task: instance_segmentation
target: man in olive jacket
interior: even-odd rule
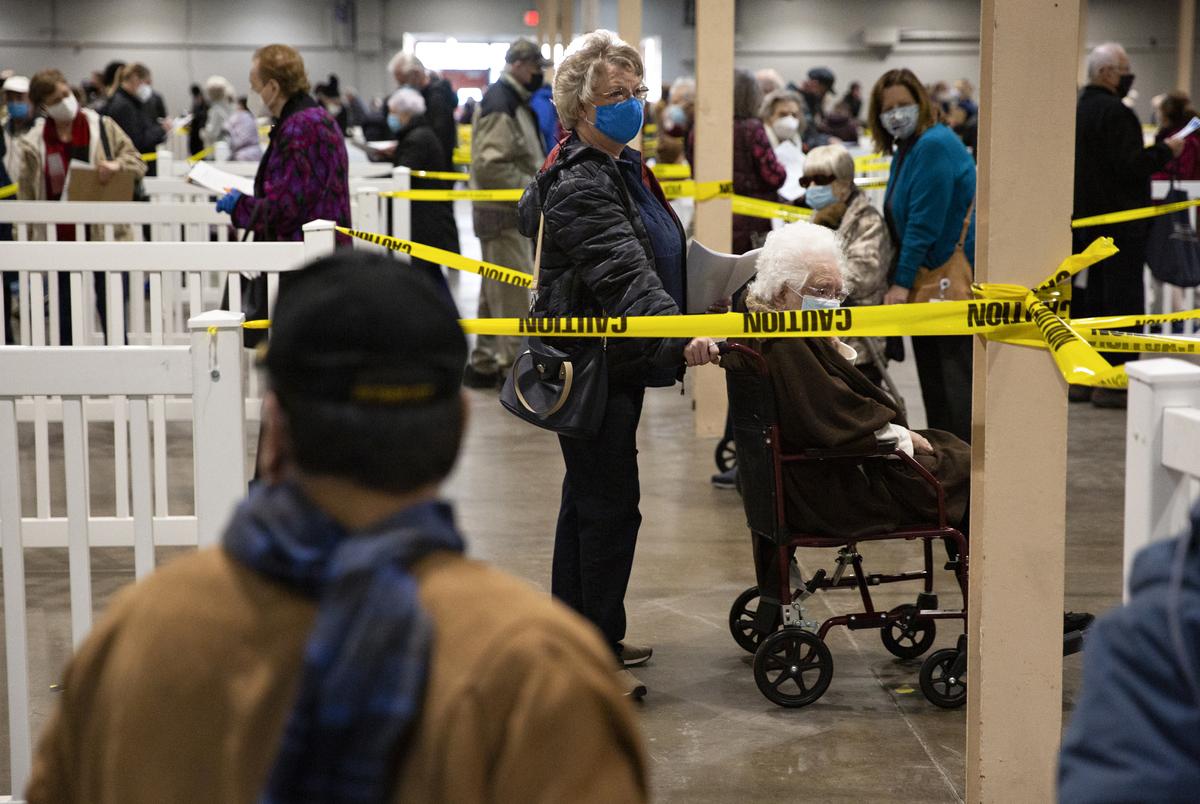
[[[536,115],[529,106],[530,96],[544,83],[543,69],[551,64],[532,41],[521,39],[513,43],[506,55],[506,67],[499,80],[488,88],[475,112],[472,135],[472,157],[470,187],[474,189],[524,189],[541,168],[545,156]],[[473,202],[473,222],[476,235],[480,240],[483,260],[532,274],[533,255],[530,241],[519,232],[516,206],[511,202]],[[517,338],[480,335],[464,376],[467,387],[485,388],[496,387],[514,361],[519,344]],[[528,292],[520,287],[484,279],[481,290],[477,317],[518,317],[528,313]]]
[[[1095,48],[1088,57],[1088,83],[1079,96],[1076,123],[1075,180],[1073,219],[1151,205],[1150,177],[1182,150],[1182,142],[1171,140],[1145,147],[1139,117],[1121,102],[1134,81],[1129,58],[1119,43],[1105,43]],[[1071,310],[1073,317],[1144,314],[1143,270],[1149,220],[1074,229],[1074,252],[1081,252],[1095,237],[1112,236],[1120,252],[1087,271],[1086,288],[1075,289]],[[1088,398],[1102,406],[1124,406],[1124,392],[1098,388],[1095,392],[1081,386],[1072,386],[1072,399],[1080,402]],[[1112,363],[1124,362],[1132,356],[1112,353],[1104,355]]]

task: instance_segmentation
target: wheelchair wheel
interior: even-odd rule
[[[754,625],[757,615],[759,595],[758,586],[753,586],[741,593],[732,605],[729,614],[729,627],[734,640],[741,648],[749,653],[754,654],[763,638],[763,634],[755,629]]]
[[[966,701],[967,691],[966,687],[965,668],[960,676],[955,674],[953,669],[959,659],[960,653],[957,648],[945,648],[934,652],[923,662],[919,678],[921,691],[931,703],[943,708],[952,709],[961,707]]]
[[[721,472],[726,472],[734,468],[737,464],[735,443],[732,437],[721,438],[716,447],[714,457],[717,468]]]
[[[889,623],[880,629],[880,637],[885,648],[895,656],[901,659],[914,659],[924,654],[932,645],[936,637],[936,622],[928,619],[918,619],[913,616],[918,610],[916,606],[907,605],[893,611],[904,611],[905,615],[902,619]]]
[[[792,708],[805,706],[818,700],[828,687],[833,675],[833,662],[831,653],[823,641],[812,632],[796,627],[787,627],[764,638],[755,654],[753,667],[756,684],[766,698],[777,705]]]

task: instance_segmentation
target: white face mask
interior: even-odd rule
[[[839,308],[841,303],[838,299],[830,299],[806,294],[802,296],[802,301],[801,310],[812,310],[835,309]]]
[[[269,116],[270,114],[267,104],[260,93],[252,91],[247,95],[247,105],[250,112],[257,118]],[[266,86],[262,87],[265,91]]]
[[[880,117],[883,126],[895,140],[906,140],[915,132],[919,117],[919,108],[915,103],[897,107],[882,113]]]
[[[776,119],[772,124],[772,128],[777,137],[781,140],[789,140],[796,135],[800,124],[798,118],[792,115],[789,115]]]
[[[68,94],[64,99],[47,108],[46,111],[50,118],[60,123],[66,123],[72,121],[78,112],[78,102],[73,94]]]
[[[153,97],[153,90],[151,85],[147,83],[143,83],[136,89],[136,95],[139,100],[144,103],[148,102]]]

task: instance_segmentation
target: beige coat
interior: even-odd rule
[[[848,293],[846,304],[858,306],[880,305],[888,288],[887,276],[893,257],[894,247],[883,215],[871,205],[866,194],[857,190],[847,203],[832,204],[814,214],[813,222],[835,229],[846,260],[845,288]],[[857,351],[856,364],[870,363],[871,358],[862,338],[847,338],[846,343]],[[883,355],[884,338],[873,338],[878,354]]]
[[[262,791],[298,688],[303,650],[314,622],[316,605],[248,569],[216,548],[176,560],[122,593],[111,604],[66,671],[60,704],[41,739],[28,792],[29,804],[174,802],[255,802]],[[435,634],[424,707],[410,745],[400,760],[395,802],[641,802],[647,798],[646,765],[634,714],[616,686],[613,659],[592,627],[545,594],[505,574],[460,556],[443,553],[427,557],[415,567],[422,605],[434,624]]]
[[[545,156],[536,116],[528,104],[531,94],[506,69],[500,79],[487,90],[481,103],[477,104],[472,129],[471,155],[472,159],[469,185],[471,189],[524,189],[541,169]],[[503,230],[517,228],[516,205],[510,202],[476,202],[472,204],[476,236],[482,239],[499,237]]]
[[[44,134],[47,119],[39,116],[30,130],[17,140],[18,162],[18,175],[12,177],[19,183],[18,198],[22,200],[46,201],[44,174],[46,156]],[[111,118],[102,117],[93,110],[84,108],[82,112],[88,121],[89,129],[88,162],[94,165],[105,159],[99,128],[103,126],[109,143],[112,159],[120,163],[122,169],[135,173],[136,178],[142,178],[146,172],[146,166],[129,137]],[[128,241],[133,239],[132,227],[126,225],[115,225],[113,229],[114,240]],[[46,240],[45,225],[29,225],[29,240]],[[104,226],[92,224],[89,228],[89,237],[93,240],[104,240]]]

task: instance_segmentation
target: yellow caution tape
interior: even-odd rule
[[[459,181],[466,181],[470,178],[469,174],[462,172],[447,172],[416,170],[411,170],[412,177],[438,180]]]
[[[212,153],[214,149],[214,146],[209,146],[188,157],[188,162],[192,164],[196,163],[204,159]]]
[[[891,158],[886,156],[881,152],[876,152],[855,157],[854,162],[856,171],[863,171],[868,170],[873,166],[877,164],[890,165]]]
[[[717,181],[699,182],[689,179],[677,181],[661,181],[660,185],[664,194],[667,199],[675,199],[685,197],[693,197],[700,201],[718,197],[733,197],[733,181]]]
[[[18,186],[15,182],[4,186],[0,186],[0,200],[15,195],[18,191]]]
[[[855,185],[860,189],[885,189],[888,183],[888,179],[864,178],[856,178]]]
[[[811,217],[813,213],[812,209],[758,199],[740,195],[734,195],[732,211],[736,214],[754,217],[773,219],[780,219],[786,222],[793,222]]]
[[[651,169],[653,173],[658,179],[671,180],[687,179],[691,177],[691,169],[690,165],[685,164],[665,163],[653,165]]]
[[[454,164],[458,164],[467,165],[471,164],[471,152],[469,148],[457,148],[454,150],[452,160]]]
[[[1082,228],[1101,225],[1114,224],[1143,219],[1172,213],[1200,205],[1200,198],[1185,201],[1102,214],[1072,220],[1071,224],[1072,228]]]
[[[519,200],[525,190],[519,189],[499,189],[495,190],[481,189],[466,189],[464,190],[419,190],[397,191],[383,191],[379,194],[386,197],[403,198],[413,201],[435,201],[458,200],[515,202]]]
[[[140,154],[141,160],[145,162],[151,162],[156,161],[157,157],[156,151],[151,153],[144,153]]]
[[[1002,284],[974,285],[978,299],[969,301],[744,313],[624,317],[503,318],[459,320],[466,334],[507,336],[546,335],[561,337],[712,338],[777,337],[861,337],[949,335],[979,335],[995,341],[1049,350],[1065,380],[1073,384],[1122,388],[1129,382],[1123,366],[1111,366],[1096,350],[1129,352],[1200,353],[1200,339],[1115,332],[1100,327],[1136,325],[1138,321],[1158,323],[1200,318],[1200,310],[1154,316],[1100,317],[1067,322],[1069,288],[1059,289],[1075,273],[1117,252],[1110,238],[1099,238],[1080,254],[1068,256],[1056,271],[1034,289]],[[337,227],[338,232],[442,265],[521,287],[530,288],[532,276],[513,269],[467,258],[462,255],[389,236]],[[269,321],[251,321],[245,326],[260,329],[269,327]]]
[[[335,227],[337,232],[397,251],[433,263],[476,274],[485,278],[528,289],[532,283],[532,276],[528,273],[482,261],[474,260],[453,252],[385,235],[338,227]]]

